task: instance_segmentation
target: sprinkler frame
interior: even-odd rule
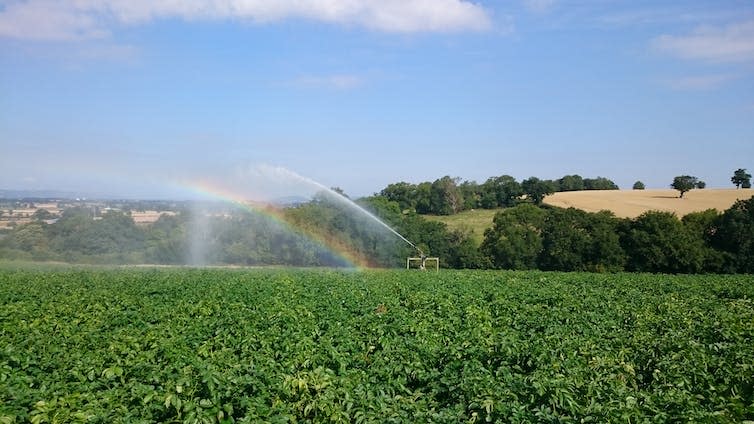
[[[420,250],[418,249],[421,255],[420,257],[408,257],[406,264],[406,269],[410,269],[411,262],[420,262],[419,267],[416,269],[422,270],[426,270],[426,261],[435,262],[435,271],[439,271],[439,257],[428,257]]]

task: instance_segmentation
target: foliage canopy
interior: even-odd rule
[[[754,418],[754,307],[754,281],[751,276],[658,276],[643,274],[604,275],[576,273],[442,271],[438,273],[386,271],[364,273],[290,270],[150,269],[73,269],[38,271],[0,269],[0,330],[3,335],[0,364],[0,422],[188,422],[216,423],[289,422],[672,422],[742,422]]]
[[[705,184],[703,181],[698,180],[698,178],[693,176],[684,175],[680,176],[676,176],[670,186],[680,192],[679,198],[682,198],[685,193],[695,188],[704,188]]]
[[[740,168],[735,171],[733,176],[731,178],[731,182],[738,188],[751,188],[751,174],[748,174],[745,169]]]

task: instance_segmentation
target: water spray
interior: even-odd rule
[[[425,270],[428,262],[433,262],[436,270],[439,271],[439,257],[429,257],[416,245],[376,216],[357,204],[352,200],[316,181],[298,174],[285,168],[279,167],[265,167],[263,170],[277,174],[284,177],[295,179],[312,186],[328,194],[333,198],[359,211],[375,222],[383,227],[412,247],[418,252],[419,257],[407,257],[407,270],[411,267],[411,262],[418,262],[418,269]]]
[[[424,269],[427,261],[435,261],[435,268],[439,269],[439,258],[428,258],[424,251],[393,228],[382,220],[359,205],[352,200],[330,188],[312,179],[303,176],[283,167],[267,165],[259,165],[242,170],[239,175],[243,179],[243,183],[248,187],[248,179],[268,179],[277,184],[287,184],[294,182],[308,186],[314,189],[319,193],[323,193],[333,200],[359,212],[391,233],[410,246],[418,253],[418,257],[414,257],[408,258],[407,265],[412,261],[420,261],[419,269]]]
[[[424,253],[420,248],[376,216],[357,204],[352,200],[316,181],[298,174],[283,167],[279,167],[263,166],[261,170],[270,172],[290,178],[295,179],[307,184],[315,187],[319,190],[325,192],[332,197],[341,202],[359,211],[395,235],[415,249],[423,257]]]

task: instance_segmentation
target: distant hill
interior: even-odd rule
[[[716,209],[721,212],[733,205],[736,200],[743,200],[751,198],[754,194],[754,189],[695,189],[686,193],[683,198],[678,198],[679,192],[672,189],[653,189],[649,190],[621,190],[560,192],[545,197],[544,204],[566,208],[572,207],[591,212],[606,210],[612,211],[617,217],[634,218],[649,210],[655,210],[672,212],[681,217],[689,213],[711,209]]]
[[[601,210],[611,210],[617,217],[634,218],[649,210],[656,210],[672,212],[681,217],[689,213],[709,209],[716,209],[721,212],[729,208],[737,199],[745,200],[754,196],[754,189],[695,189],[686,193],[682,199],[678,198],[678,191],[671,189],[653,189],[649,190],[599,190],[560,192],[545,197],[544,204],[566,208],[572,207],[590,212],[597,212]],[[427,219],[446,223],[451,230],[471,231],[473,239],[481,245],[485,229],[491,227],[494,215],[502,209],[489,210],[478,209],[447,216],[425,215]]]

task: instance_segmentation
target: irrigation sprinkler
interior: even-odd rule
[[[427,270],[427,262],[434,263],[434,267],[436,271],[439,271],[439,257],[429,257],[422,252],[418,247],[415,246],[420,255],[419,257],[407,257],[406,269],[410,269],[412,263],[418,262],[419,264],[417,268],[420,270]]]
[[[439,257],[429,257],[417,246],[389,225],[373,214],[357,204],[349,198],[318,182],[300,175],[281,167],[275,167],[270,169],[280,175],[286,178],[291,178],[316,188],[322,192],[329,195],[334,199],[356,210],[386,229],[412,247],[419,253],[419,257],[407,257],[407,269],[411,268],[411,263],[418,262],[418,269],[422,270],[426,270],[427,262],[434,263],[435,270],[439,271]]]

